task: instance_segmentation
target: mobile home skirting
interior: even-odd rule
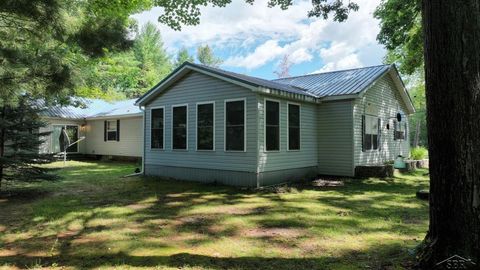
[[[145,164],[145,175],[150,176],[157,176],[179,180],[193,181],[205,183],[216,183],[234,186],[251,187],[257,187],[266,186],[296,181],[299,181],[316,176],[317,171],[317,167],[308,167],[258,173],[254,172],[236,171],[212,169],[167,166],[151,164]]]

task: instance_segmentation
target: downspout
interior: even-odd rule
[[[145,175],[145,169],[144,171],[145,165],[145,149],[146,141],[145,130],[146,124],[145,126],[146,117],[146,113],[145,109],[142,109],[141,105],[139,105],[139,109],[143,112],[143,116],[142,127],[143,137],[142,154],[142,163],[141,172],[138,174]]]

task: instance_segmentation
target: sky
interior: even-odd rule
[[[208,6],[201,9],[200,24],[195,26],[183,26],[181,31],[174,31],[165,25],[158,23],[158,16],[163,13],[161,8],[156,8],[133,16],[139,23],[140,27],[148,22],[154,23],[161,32],[167,52],[173,56],[183,47],[187,48],[191,55],[195,54],[197,46],[207,44],[212,47],[216,55],[223,59],[222,69],[267,79],[272,79],[278,77],[274,73],[283,57],[287,55],[292,65],[289,72],[292,76],[382,64],[383,58],[386,52],[382,45],[378,44],[376,37],[379,31],[378,21],[373,18],[373,11],[381,0],[359,0],[355,1],[360,7],[359,11],[352,13],[347,21],[342,23],[335,22],[331,19],[325,20],[321,18],[308,18],[307,13],[311,8],[311,0],[298,0],[287,10],[282,10],[278,7],[270,8],[266,5],[268,0],[257,0],[251,5],[242,0],[235,0],[224,8]]]

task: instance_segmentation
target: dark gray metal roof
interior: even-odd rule
[[[276,79],[272,81],[290,86],[297,87],[304,89],[309,93],[319,98],[331,96],[346,95],[357,94],[361,92],[377,79],[390,69],[391,65],[378,65],[380,66],[375,66],[345,70],[313,74],[308,75]]]
[[[46,117],[73,119],[79,119],[101,117],[108,117],[139,114],[141,113],[140,109],[135,105],[135,99],[113,102],[109,102],[98,99],[94,99],[78,98],[76,101],[84,105],[82,106],[53,106],[45,107],[41,114]]]

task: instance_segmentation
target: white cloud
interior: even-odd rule
[[[229,52],[223,66],[240,67],[250,69],[254,69],[278,60],[286,54],[290,54],[290,61],[295,64],[299,64],[321,58],[318,64],[312,63],[317,69],[322,62],[324,66],[321,70],[326,70],[355,67],[366,65],[378,64],[385,50],[376,42],[376,35],[379,31],[378,22],[371,16],[375,8],[381,0],[357,0],[360,10],[351,14],[346,22],[340,23],[318,18],[307,18],[307,13],[311,8],[311,1],[307,0],[295,1],[291,7],[284,11],[277,7],[269,8],[267,4],[268,0],[256,0],[253,5],[249,5],[243,0],[237,0],[223,8],[207,7],[201,9],[200,25],[194,26],[186,26],[180,31],[174,31],[166,26],[157,23],[157,19],[163,10],[159,8],[134,16],[142,24],[148,21],[156,23],[161,31],[165,43],[172,53],[182,46],[193,48],[201,44],[209,43],[215,49]]]
[[[283,54],[285,50],[278,45],[278,41],[274,40],[268,40],[268,41],[259,46],[251,53],[247,56],[243,57],[239,56],[235,57],[230,57],[225,61],[224,65],[229,66],[245,67],[246,68],[251,69],[259,67]]]

